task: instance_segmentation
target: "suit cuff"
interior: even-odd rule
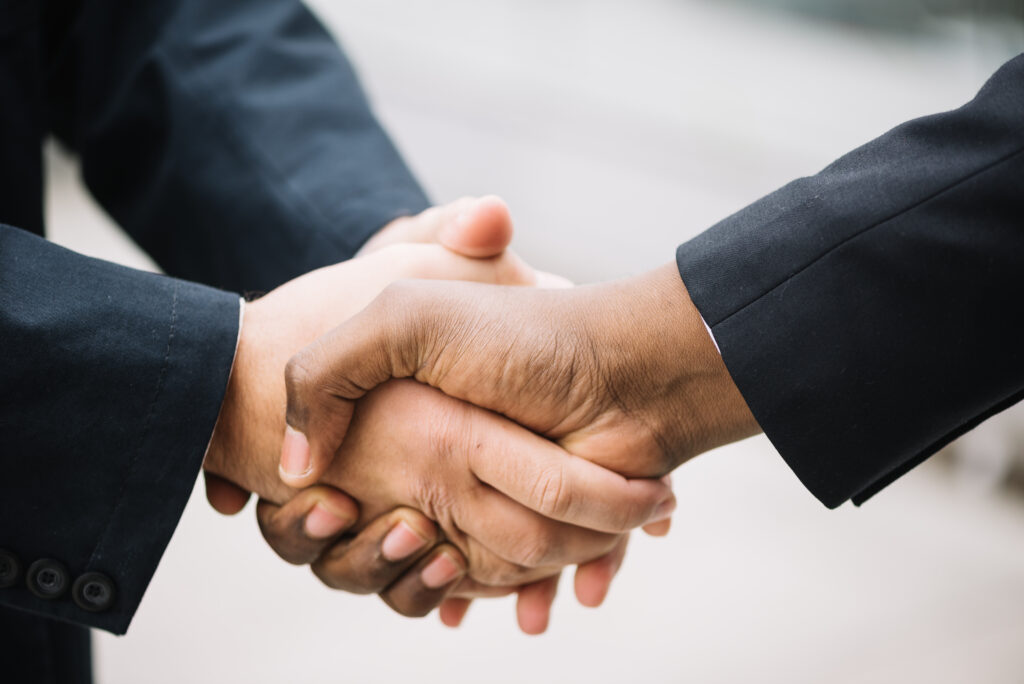
[[[2,526],[0,547],[18,558],[24,571],[44,560],[63,575],[63,588],[46,597],[30,571],[0,590],[0,605],[122,634],[127,629],[187,503],[218,415],[233,361],[239,329],[239,297],[234,294],[85,257],[16,230],[0,227],[0,338],[5,342],[5,355],[0,361],[0,384],[13,390],[0,397],[0,421],[5,439],[0,496],[16,524]],[[91,606],[76,589],[81,579],[99,575],[111,584]]]
[[[121,606],[109,613],[98,615],[93,625],[120,634],[126,631],[189,499],[216,424],[240,335],[240,303],[237,295],[182,281],[172,281],[172,312],[167,323],[167,356],[162,372],[163,385],[151,408],[151,419],[135,467],[131,468],[105,534],[93,553],[89,566],[117,568],[122,578]]]

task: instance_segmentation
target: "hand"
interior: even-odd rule
[[[426,586],[412,564],[428,553],[440,553],[436,526],[420,512],[401,508],[380,516],[353,538],[337,539],[358,517],[358,504],[345,494],[326,486],[314,486],[302,491],[282,507],[261,498],[256,510],[260,529],[269,546],[288,562],[308,565],[327,586],[358,594],[377,594],[398,613],[407,616],[422,616],[431,612],[444,598],[444,593]],[[490,196],[477,200],[466,197],[444,206],[433,207],[416,216],[396,218],[368,240],[355,256],[364,256],[390,245],[409,243],[436,243],[461,256],[487,259],[501,255],[512,241],[512,225],[503,202]],[[210,499],[231,497],[231,490],[244,491],[207,472],[207,494]],[[449,599],[459,604],[458,616],[449,606],[441,618],[450,626],[459,626],[471,599]],[[542,617],[533,620],[547,622],[550,602],[531,608]],[[246,491],[243,498],[226,499],[240,510],[248,496]],[[222,488],[215,485],[212,498],[210,483],[214,478],[225,484]],[[612,575],[597,585],[606,593]],[[447,544],[444,550],[457,555],[458,551]],[[530,600],[521,601],[531,610]],[[548,279],[547,274],[538,274],[539,279]],[[320,520],[311,527],[308,520]]]
[[[538,275],[503,245],[499,254],[490,258],[466,258],[438,244],[395,244],[354,260],[315,270],[286,283],[260,299],[246,305],[235,361],[205,463],[206,472],[216,475],[216,464],[277,451],[277,442],[263,426],[253,424],[252,416],[268,414],[267,402],[284,403],[283,379],[274,377],[270,369],[283,369],[290,355],[363,308],[388,284],[403,278],[441,278],[470,280],[512,285],[535,285]],[[499,201],[484,198],[473,206],[467,218],[463,200],[447,206],[442,210],[428,210],[421,215],[431,224],[443,227],[454,223],[462,216],[472,226],[483,223],[505,224],[509,222],[507,211]],[[269,382],[241,390],[259,371],[267,372]],[[255,491],[265,491],[277,485],[275,477]],[[231,502],[218,498],[216,507],[228,509]]]
[[[564,452],[554,444],[509,421],[409,380],[386,383],[360,401],[350,433],[331,468],[324,474],[324,482],[339,485],[360,502],[362,519],[367,521],[396,506],[409,506],[438,522],[446,537],[469,559],[470,577],[480,584],[507,586],[550,576],[565,565],[599,557],[611,551],[620,540],[620,534],[652,520],[666,517],[675,504],[668,485],[655,480],[629,480]],[[549,483],[552,470],[558,470],[567,485],[580,491],[579,503],[571,509],[552,508],[553,494],[537,485]]]
[[[501,256],[511,242],[513,230],[507,207],[499,198],[490,196],[481,198],[464,197],[446,205],[432,207],[414,216],[399,217],[383,227],[365,243],[356,256],[364,256],[387,246],[408,243],[438,244],[445,247],[454,254],[472,258],[488,259]],[[251,493],[224,479],[204,470],[207,499],[213,508],[224,515],[234,515],[241,511],[250,498]],[[561,286],[560,279],[548,274],[536,273],[538,282]]]
[[[282,453],[285,479],[297,486],[313,479],[329,464],[346,434],[356,398],[391,377],[413,377],[452,396],[500,413],[564,446],[571,453],[630,476],[662,476],[695,454],[756,433],[759,429],[728,373],[682,283],[673,263],[643,276],[618,282],[561,290],[513,289],[465,283],[402,282],[390,286],[371,306],[295,356],[287,366],[288,426]],[[572,510],[588,503],[555,469],[549,475],[550,509]]]
[[[257,517],[261,531],[270,546],[286,561],[296,564],[309,564],[314,572],[327,586],[357,594],[377,594],[398,613],[408,616],[422,616],[432,611],[445,598],[450,586],[432,587],[423,582],[421,570],[442,553],[452,554],[464,564],[460,553],[449,544],[443,544],[434,523],[417,511],[406,508],[398,508],[380,515],[355,536],[345,535],[359,518],[359,508],[350,497],[328,486],[314,486],[301,491],[285,504],[279,506],[262,498],[257,507]]]
[[[675,503],[668,486],[655,480],[628,480],[584,460],[569,456],[550,442],[498,416],[411,381],[394,381],[379,388],[360,401],[350,434],[323,482],[343,489],[361,502],[360,520],[352,529],[358,530],[379,515],[401,505],[418,510],[437,521],[447,539],[468,558],[470,582],[460,588],[469,595],[490,595],[490,587],[508,588],[555,575],[562,566],[598,558],[614,550],[621,541],[620,532],[670,515]],[[281,483],[268,488],[267,479],[277,462],[273,454],[261,468],[238,460],[209,464],[218,474],[258,491],[267,499],[286,499],[290,491],[262,491],[282,488]],[[458,557],[443,552],[419,568],[424,585],[436,589],[450,589],[467,570]],[[580,494],[580,505],[570,509],[551,508],[551,492],[537,485],[550,483],[549,473],[556,469]],[[264,414],[254,408],[245,412],[262,424],[275,423],[273,410]],[[272,376],[260,371],[251,375],[262,386],[272,381]],[[241,390],[242,398],[254,394]],[[278,410],[276,424],[283,425]],[[243,452],[260,453],[260,448]]]
[[[520,587],[486,587],[467,580],[450,593],[451,587],[432,588],[423,581],[422,570],[442,552],[462,557],[456,548],[443,542],[434,523],[417,511],[401,507],[372,520],[357,536],[338,536],[350,529],[359,515],[357,506],[351,498],[328,486],[314,486],[300,492],[290,501],[280,507],[262,499],[256,509],[260,528],[269,545],[286,561],[297,564],[310,564],[314,572],[327,586],[359,594],[376,593],[398,613],[408,616],[424,616],[441,603],[441,619],[447,626],[456,627],[461,623],[472,598],[482,596],[503,596],[514,591],[518,594],[517,616],[521,627],[527,634],[539,634],[546,630],[558,580],[558,574]],[[602,603],[623,559],[627,537],[605,556],[580,565],[576,573],[576,594],[583,605],[595,607]],[[663,534],[668,532],[667,520],[650,526],[652,533]]]
[[[424,247],[411,251],[405,246],[399,253],[392,249],[387,260],[381,260],[371,267],[355,268],[356,262],[345,263],[348,279],[341,277],[342,266],[325,269],[288,285],[248,308],[236,369],[248,369],[247,355],[243,350],[254,347],[247,340],[275,340],[275,333],[283,331],[308,335],[315,334],[317,325],[308,321],[339,304],[323,294],[343,291],[349,298],[341,304],[356,307],[361,306],[354,288],[357,283],[364,287],[375,278],[384,280],[399,275],[442,275],[448,277],[481,277],[494,282],[530,282],[530,271],[512,257],[486,261],[487,269],[480,270],[481,263],[472,264],[436,250],[423,251]],[[235,405],[237,397],[245,397],[260,407],[259,397],[268,386],[273,387],[276,373],[278,383],[284,361],[277,352],[277,362],[270,358],[266,365],[277,370],[269,374],[270,383],[258,383],[248,392],[238,390],[244,383],[235,381],[253,374],[243,370],[232,376],[232,384],[236,388],[229,393],[207,465],[209,469],[227,474],[222,467],[228,453],[260,453],[259,443],[239,438],[243,431],[230,429],[243,415],[253,417],[260,412]],[[612,573],[607,572],[608,564],[600,559],[592,569],[581,568],[578,580],[582,600],[594,603],[602,596]],[[530,607],[539,605],[535,595],[524,589],[520,601],[520,616],[531,613]],[[250,334],[254,327],[253,319],[258,317],[255,311],[272,311],[264,317],[270,324],[261,327],[262,331],[271,330],[271,334]],[[395,264],[397,257],[416,257],[404,262],[408,268],[387,269]],[[361,548],[378,547],[379,535],[375,541],[354,545]],[[302,309],[317,300],[322,303],[315,311]],[[262,344],[264,350],[288,347],[280,344]],[[446,621],[451,622],[457,610],[447,610]],[[348,314],[336,307],[332,315],[343,317]],[[540,620],[534,620],[535,625],[546,621],[546,615]],[[263,491],[261,482],[251,485]],[[266,421],[253,421],[257,424],[273,424]],[[281,402],[283,405],[283,387],[281,387]],[[233,474],[240,482],[246,480]],[[357,261],[368,261],[372,256]],[[347,567],[343,563],[334,567]]]
[[[396,583],[402,564],[389,561],[378,551],[385,545],[385,535],[377,524],[363,531],[352,541],[337,542],[338,536],[352,525],[358,515],[358,504],[343,493],[327,487],[311,487],[281,507],[261,498],[257,511],[260,527],[269,545],[284,559],[293,563],[313,563],[315,573],[331,573],[329,585],[379,594],[401,614],[416,615],[429,612],[439,599],[429,603],[430,590],[417,583],[418,575],[410,571],[402,579],[403,592],[396,595]],[[498,198],[486,197],[481,199],[463,198],[447,205],[429,209],[416,216],[399,218],[388,224],[366,243],[359,254],[366,255],[389,245],[404,243],[434,243],[446,247],[452,254],[489,260],[503,255],[512,237],[512,226],[506,206]],[[207,498],[214,509],[228,516],[240,512],[250,498],[250,492],[204,469]],[[435,525],[418,512],[407,510],[399,513],[410,527],[430,537],[435,535]],[[365,549],[378,549],[377,553],[367,557]],[[352,303],[353,312],[366,301]]]

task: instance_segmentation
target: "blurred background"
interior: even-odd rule
[[[1024,501],[1019,493],[1024,422],[1020,408],[997,417],[863,506],[827,511],[805,491],[763,437],[700,456],[677,472],[678,514],[668,539],[636,538],[606,605],[597,611],[577,606],[565,581],[548,634],[538,638],[519,635],[510,598],[475,604],[460,631],[446,630],[432,617],[418,622],[393,615],[374,597],[353,597],[323,589],[306,569],[284,565],[262,544],[251,508],[232,520],[213,513],[198,487],[127,637],[97,636],[98,682],[622,682],[1024,682]],[[958,106],[970,98],[999,63],[1024,50],[1024,3],[1019,1],[712,0],[318,0],[312,5],[339,37],[361,72],[379,113],[435,200],[443,202],[464,194],[497,193],[508,199],[517,221],[516,249],[537,266],[586,282],[642,271],[672,259],[675,245],[794,177],[813,173],[839,155],[909,118]],[[113,226],[82,190],[74,161],[52,146],[49,154],[49,224],[52,238],[83,252],[151,269],[153,265]]]

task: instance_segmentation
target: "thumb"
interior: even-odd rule
[[[409,287],[392,284],[363,311],[301,350],[290,359],[285,368],[285,383],[287,398],[286,425],[278,473],[286,485],[302,489],[317,482],[330,464],[343,441],[355,409],[355,401],[388,379],[412,376],[420,356],[418,331],[431,314],[410,304]]]
[[[459,202],[449,206],[457,210],[449,220],[444,220],[438,232],[437,238],[439,243],[456,254],[473,258],[487,258],[500,255],[510,244],[513,234],[513,227],[509,210],[504,201],[495,196],[487,196],[476,200]]]

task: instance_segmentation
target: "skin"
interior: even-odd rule
[[[371,306],[292,358],[287,367],[288,425],[282,455],[291,466],[283,476],[296,485],[322,472],[346,437],[355,398],[393,377],[411,377],[455,397],[502,414],[560,444],[570,453],[632,477],[662,477],[696,454],[759,432],[758,426],[729,375],[673,263],[646,274],[622,281],[561,290],[526,290],[465,283],[402,282],[389,287]],[[542,485],[555,509],[575,512],[599,505],[555,469]]]
[[[380,387],[360,402],[349,436],[323,481],[344,483],[345,490],[360,501],[363,514],[356,528],[397,504],[415,508],[437,522],[447,539],[462,551],[469,561],[471,579],[484,586],[512,586],[553,575],[564,565],[600,557],[612,551],[621,540],[622,533],[671,511],[674,501],[667,486],[657,480],[629,480],[567,454],[557,446],[504,419],[415,382],[395,380]],[[582,491],[597,500],[615,500],[616,506],[597,506],[576,512],[555,509],[540,484],[554,467],[562,469],[567,479],[578,481]],[[418,445],[415,454],[409,454],[409,444]],[[624,518],[619,507],[630,509]]]
[[[501,202],[489,200],[429,211],[402,222],[403,230],[391,234],[396,240],[437,238],[479,258],[469,259],[437,244],[394,244],[356,260],[306,274],[247,307],[235,364],[206,465],[211,503],[227,513],[242,507],[249,489],[262,495],[258,515],[264,536],[286,561],[312,564],[315,573],[329,586],[361,593],[375,592],[402,614],[423,615],[454,591],[441,616],[447,624],[458,624],[473,596],[502,595],[519,588],[519,618],[525,632],[543,631],[561,566],[586,561],[577,574],[577,592],[586,604],[599,604],[625,551],[622,529],[604,534],[543,518],[543,501],[536,500],[531,481],[540,478],[541,457],[523,458],[516,472],[488,470],[487,456],[500,449],[512,452],[509,463],[520,453],[541,454],[553,446],[508,421],[413,383],[393,383],[366,398],[353,425],[353,438],[323,481],[354,495],[361,504],[329,487],[313,487],[297,494],[276,478],[277,439],[283,426],[283,366],[292,353],[365,305],[386,284],[398,278],[460,278],[502,284],[534,284],[537,276],[511,253],[502,251],[512,232]],[[672,497],[665,484],[645,482],[635,486],[597,468],[580,476],[602,484],[602,496],[633,498],[631,527],[647,520]],[[381,552],[386,540],[399,523],[423,543],[397,559]],[[441,586],[427,586],[428,568],[439,558],[452,578]],[[655,533],[668,531],[663,522],[650,528]],[[496,489],[483,484],[489,476]]]
[[[447,205],[432,207],[415,216],[400,217],[388,223],[365,243],[356,256],[365,256],[390,245],[409,244],[439,244],[455,254],[467,257],[487,259],[500,256],[511,242],[513,230],[507,208],[500,199],[493,197],[475,198],[463,197]],[[222,514],[233,515],[242,511],[252,493],[208,471],[204,471],[207,498],[212,507]],[[269,540],[274,546],[279,540],[275,538]],[[538,274],[543,279],[547,274]]]

